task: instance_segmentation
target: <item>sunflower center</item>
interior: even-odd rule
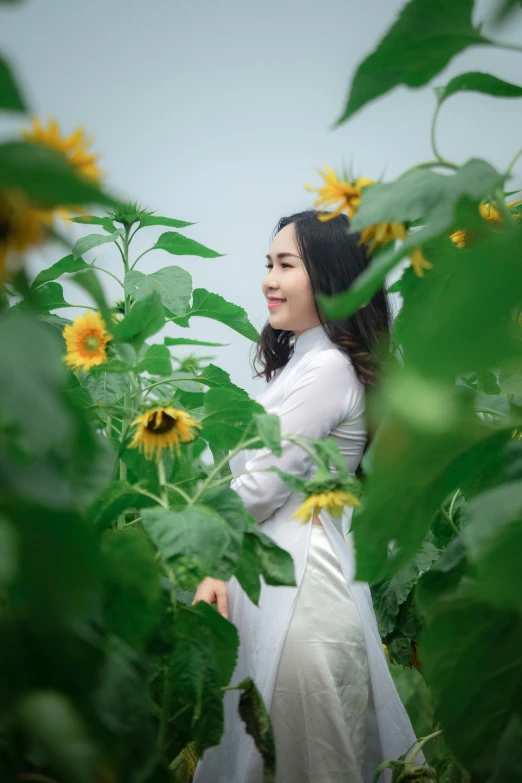
[[[161,412],[156,412],[149,420],[145,428],[149,432],[156,435],[168,432],[175,428],[176,419],[163,411]]]
[[[85,349],[89,352],[96,352],[100,346],[100,342],[97,336],[89,335],[85,340],[84,345]]]

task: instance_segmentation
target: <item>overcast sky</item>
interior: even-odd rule
[[[353,70],[371,50],[403,6],[398,0],[273,0],[147,0],[27,0],[18,6],[0,8],[0,48],[13,64],[35,113],[56,117],[67,134],[82,123],[95,138],[110,189],[123,197],[137,199],[160,214],[197,222],[186,234],[227,256],[217,259],[179,258],[157,251],[146,256],[138,268],[147,273],[178,262],[192,273],[195,287],[204,287],[244,307],[259,330],[268,316],[260,287],[271,233],[280,216],[311,206],[314,197],[303,189],[303,182],[320,183],[315,167],[351,165],[357,175],[391,179],[412,164],[430,158],[429,128],[435,101],[431,88],[414,91],[399,88],[366,108],[340,129],[330,130],[342,110]],[[438,140],[441,153],[458,163],[479,155],[502,169],[521,144],[522,101],[500,100],[469,94],[451,98],[440,113]],[[170,326],[168,334],[231,343],[227,348],[215,349],[216,362],[230,373],[233,381],[254,394],[260,389],[250,370],[251,342],[217,322],[193,318],[190,331]],[[522,54],[477,47],[458,56],[433,84],[442,85],[459,72],[479,69],[516,82],[521,71]],[[30,258],[35,272],[66,254],[55,247]],[[516,22],[495,35],[519,43],[522,39],[522,12]],[[116,272],[119,263],[113,247],[97,251],[97,260]],[[21,121],[1,116],[0,133],[4,137],[17,133]],[[142,251],[158,237],[154,228],[139,233],[135,251]],[[83,293],[65,282],[66,299],[74,303],[88,302]],[[522,187],[522,160],[518,161],[512,188]],[[111,298],[119,295],[111,278],[103,276]],[[482,18],[489,3],[477,5],[477,18]],[[67,310],[62,313],[72,318],[81,311]]]

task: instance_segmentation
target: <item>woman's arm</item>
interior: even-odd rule
[[[278,412],[280,418],[282,434],[304,436],[322,440],[358,405],[361,397],[361,386],[349,361],[338,349],[332,348],[313,355],[293,382]],[[302,476],[310,469],[311,457],[296,444],[284,440],[282,456],[277,457],[267,448],[262,449],[247,461],[245,468],[247,473],[233,480],[231,486],[240,496],[250,514],[259,522],[265,521],[273,512],[284,504],[291,491],[275,472],[257,472],[249,475],[248,471],[257,471],[276,466],[287,473]]]

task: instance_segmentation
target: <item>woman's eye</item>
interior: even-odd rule
[[[271,264],[267,264],[264,266],[268,269],[271,269],[272,267],[272,265]]]

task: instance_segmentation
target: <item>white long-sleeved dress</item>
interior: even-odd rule
[[[282,456],[277,458],[267,448],[239,453],[231,462],[232,472],[247,471],[231,483],[264,532],[294,557],[296,587],[269,586],[263,583],[258,608],[251,602],[234,577],[228,583],[229,619],[239,628],[240,648],[232,685],[251,675],[272,717],[278,761],[276,783],[371,783],[376,767],[385,759],[399,758],[415,741],[413,730],[390,675],[380,639],[368,585],[355,581],[354,549],[349,529],[352,509],[347,507],[341,519],[321,510],[321,526],[291,518],[304,499],[302,495],[291,490],[274,472],[254,472],[275,465],[289,473],[311,478],[316,469],[309,455],[296,445],[285,442]],[[282,433],[322,439],[334,437],[352,475],[357,470],[366,442],[364,386],[360,382],[349,359],[329,339],[321,325],[301,333],[289,363],[273,377],[257,398],[267,411],[279,415]],[[225,698],[225,729],[219,745],[207,750],[197,767],[194,783],[263,783],[262,759],[238,714],[239,691],[227,691]],[[392,780],[388,770],[380,780]]]

